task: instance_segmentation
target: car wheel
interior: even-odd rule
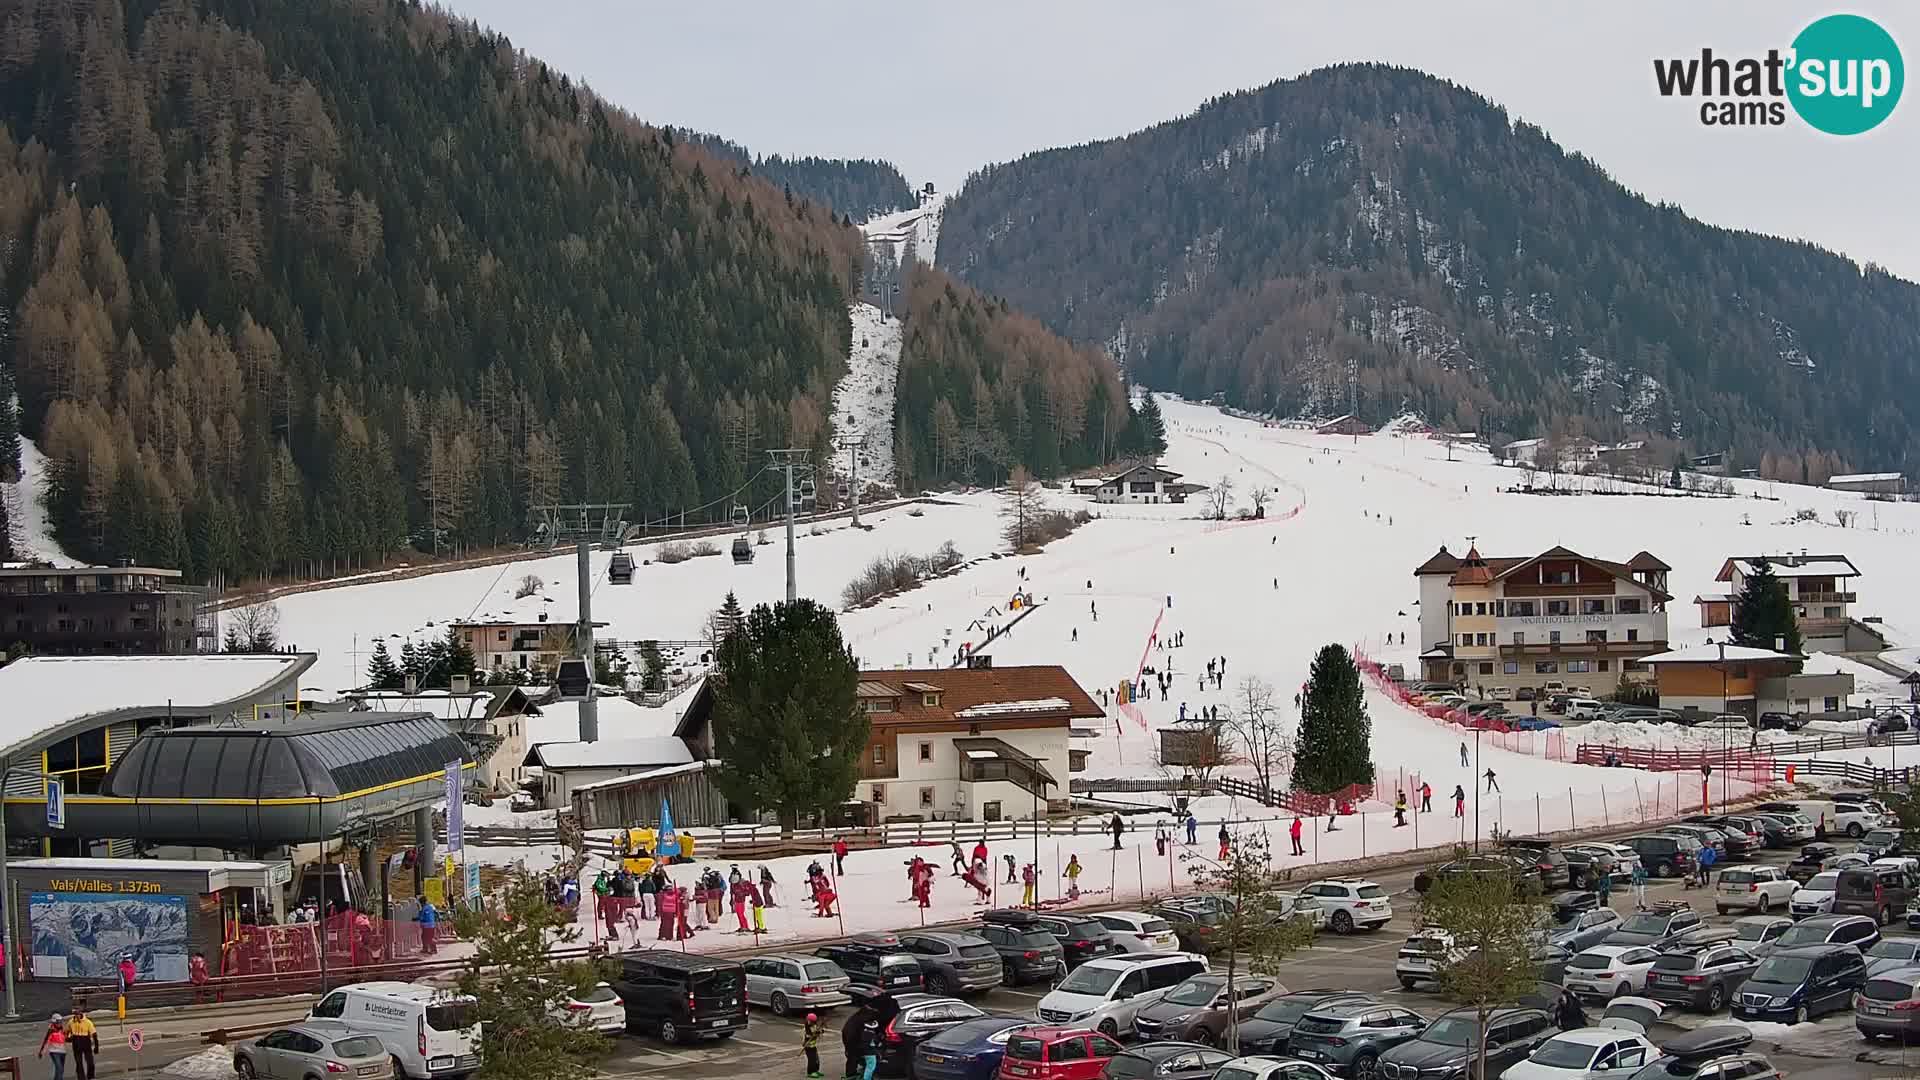
[[[952,983],[950,977],[943,973],[937,971],[928,974],[925,979],[927,992],[944,996],[950,995]]]
[[[1669,862],[1664,862],[1657,865],[1655,869],[1656,876],[1660,878],[1671,878],[1675,876],[1675,870],[1673,864]]]
[[[1770,912],[1771,904],[1770,897],[1763,892],[1759,897],[1757,902],[1758,912],[1762,914],[1766,914]]]
[[[1189,1036],[1189,1041],[1205,1046],[1212,1047],[1217,1046],[1218,1040],[1214,1032],[1210,1028],[1201,1027],[1192,1032]]]
[[[769,997],[769,1009],[776,1016],[785,1017],[789,1011],[789,1000],[783,992],[775,991]]]
[[[1718,915],[1723,916],[1727,915],[1729,910],[1728,908],[1724,906],[1716,905],[1716,911]]]
[[[1569,887],[1576,890],[1585,890],[1588,886],[1589,879],[1587,875],[1579,872],[1570,874]]]
[[[659,1025],[659,1036],[661,1040],[668,1043],[677,1044],[683,1041],[682,1033],[675,1022],[671,1019],[663,1019]]]
[[[1706,1001],[1706,1013],[1717,1013],[1723,1006],[1725,1002],[1725,989],[1719,985],[1714,985],[1709,989]]]
[[[390,1058],[391,1064],[391,1076],[397,1080],[406,1080],[408,1075],[405,1071],[400,1060],[396,1055]]]
[[[1795,1007],[1792,1017],[1791,1023],[1796,1024],[1801,1024],[1807,1022],[1808,1018],[1808,1011],[1806,1005],[1800,1005]]]
[[[1343,910],[1333,912],[1330,925],[1337,934],[1344,935],[1351,934],[1354,929],[1354,922],[1350,914]]]
[[[1111,1039],[1118,1040],[1118,1031],[1116,1022],[1110,1018],[1101,1021],[1098,1026],[1097,1031]]]
[[[1628,995],[1631,991],[1631,985],[1624,981],[1616,985],[1610,997],[1612,999],[1616,999]]]
[[[1858,839],[1864,835],[1864,830],[1860,823],[1854,822],[1848,824],[1846,828],[1847,835],[1851,838]]]
[[[1013,964],[1009,961],[1003,961],[1002,981],[1004,986],[1013,986],[1018,985],[1017,971]]]
[[[250,1059],[242,1057],[235,1061],[235,1071],[242,1080],[255,1080],[257,1074],[254,1066]]]
[[[1377,1080],[1379,1074],[1378,1065],[1378,1059],[1376,1055],[1364,1055],[1356,1058],[1352,1066],[1352,1074],[1353,1080]]]

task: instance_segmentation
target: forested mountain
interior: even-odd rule
[[[916,200],[911,187],[896,167],[888,162],[870,159],[784,158],[778,155],[756,157],[746,148],[721,136],[677,128],[674,134],[712,154],[748,166],[751,173],[792,194],[829,205],[833,211],[856,222],[912,206]]]
[[[1132,410],[1110,358],[1096,348],[1071,346],[1031,317],[1010,309],[1005,299],[987,297],[939,270],[915,262],[905,269],[905,324],[895,402],[897,469],[919,488],[950,481],[999,485],[1016,464],[1047,478],[1149,449],[1146,434]]]
[[[1476,94],[1411,70],[1353,64],[1213,100],[1192,114],[1123,138],[1038,153],[976,173],[946,206],[939,262],[1077,340],[1108,344],[1139,382],[1288,415],[1332,416],[1347,411],[1349,363],[1356,367],[1361,413],[1376,420],[1410,407],[1449,427],[1516,436],[1581,428],[1595,437],[1644,431],[1759,463],[1760,456],[1920,469],[1920,287],[1807,244],[1707,226],[1669,205],[1653,205]]]
[[[532,502],[628,501],[631,517],[654,517],[725,498],[775,445],[825,446],[830,388],[843,370],[863,244],[828,212],[620,113],[501,39],[404,0],[13,0],[0,9],[0,309],[9,313],[23,425],[51,458],[50,509],[64,545],[78,555],[184,566],[196,577],[352,568],[402,548],[495,543],[523,536]]]

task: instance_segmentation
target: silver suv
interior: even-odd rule
[[[1373,1080],[1378,1074],[1377,1067],[1380,1056],[1391,1048],[1418,1036],[1427,1022],[1409,1009],[1377,1003],[1353,1003],[1336,1005],[1308,1012],[1297,1022],[1289,1038],[1287,1054],[1359,1080]]]

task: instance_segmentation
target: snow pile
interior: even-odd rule
[[[999,703],[986,703],[970,707],[954,714],[959,718],[978,718],[1023,713],[1062,710],[1069,707],[1069,701],[1056,697]]]
[[[230,1080],[235,1075],[232,1050],[224,1047],[210,1047],[188,1057],[177,1060],[167,1065],[159,1071],[158,1076],[166,1080]]]
[[[857,303],[852,308],[852,337],[848,373],[834,389],[832,422],[838,436],[864,435],[866,445],[860,450],[859,475],[863,491],[875,484],[891,485],[894,478],[894,405],[902,341],[902,323],[871,304]],[[837,454],[833,469],[837,476],[850,477],[852,466],[848,451]]]
[[[5,498],[13,531],[15,556],[22,561],[41,561],[56,567],[77,567],[85,564],[68,556],[53,537],[51,525],[41,495],[48,461],[32,440],[22,436],[21,441],[21,480],[11,484],[0,483],[0,498]]]

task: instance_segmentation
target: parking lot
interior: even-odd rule
[[[1323,931],[1311,948],[1293,954],[1278,973],[1289,989],[1334,988],[1375,992],[1431,1017],[1449,1008],[1444,1000],[1424,990],[1402,990],[1393,973],[1394,956],[1411,929],[1418,902],[1409,870],[1377,876],[1376,880],[1394,894],[1395,918],[1383,931],[1342,937]],[[800,1071],[801,1024],[754,1009],[749,1030],[729,1041],[689,1047],[666,1047],[645,1036],[624,1036],[605,1067],[610,1076],[759,1077],[791,1076]],[[1757,1041],[1780,1068],[1798,1080],[1835,1080],[1874,1077],[1920,1076],[1920,1049],[1905,1051],[1885,1043],[1868,1046],[1855,1031],[1850,1014],[1838,1014],[1791,1030],[1771,1024],[1760,1027]],[[1032,1016],[1046,985],[997,989],[968,998],[976,1006],[992,1014]],[[1683,890],[1677,881],[1652,881],[1648,899],[1692,899],[1710,924],[1723,925],[1738,916],[1718,917],[1703,893]],[[829,1029],[820,1042],[824,1070],[832,1077],[841,1060],[837,1026],[844,1015],[837,1011],[826,1016]],[[1656,1042],[1681,1030],[1728,1019],[1668,1012],[1675,1024],[1663,1024],[1651,1034]],[[1791,860],[1790,851],[1766,852],[1758,861],[1780,866]],[[1632,900],[1621,891],[1612,896],[1616,908],[1629,907]],[[1896,925],[1889,933],[1904,936],[1908,931]]]

